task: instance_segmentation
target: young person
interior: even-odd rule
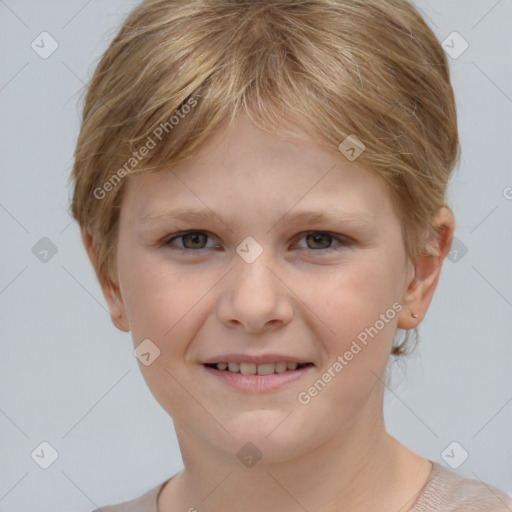
[[[461,477],[409,450],[386,432],[382,413],[385,372],[390,356],[400,357],[411,349],[409,337],[396,343],[397,329],[414,330],[427,313],[453,236],[455,218],[445,202],[445,190],[459,151],[454,97],[444,50],[415,8],[404,0],[311,0],[307,1],[147,0],[132,12],[99,63],[87,94],[73,171],[74,190],[72,210],[117,328],[131,333],[143,376],[156,399],[174,420],[185,469],[133,501],[101,509],[110,512],[243,511],[392,512],[512,510],[512,502],[500,489]]]

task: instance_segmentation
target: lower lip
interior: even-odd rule
[[[290,370],[280,373],[275,373],[268,375],[247,375],[240,373],[231,372],[226,370],[222,371],[203,365],[203,368],[216,378],[235,389],[250,392],[263,392],[276,390],[299,379],[311,370],[314,366],[308,366],[295,370]]]

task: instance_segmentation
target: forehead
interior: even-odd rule
[[[173,207],[181,209],[223,210],[227,215],[235,216],[245,210],[259,216],[272,212],[273,219],[277,212],[285,212],[293,209],[327,211],[335,209],[362,218],[378,220],[390,211],[391,199],[388,187],[382,178],[356,161],[351,162],[339,152],[326,150],[313,143],[308,144],[294,140],[286,140],[263,131],[255,126],[244,116],[239,116],[230,128],[225,124],[206,140],[193,157],[163,172],[129,177],[122,206],[134,221],[148,220]]]

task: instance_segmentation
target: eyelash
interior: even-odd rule
[[[205,234],[209,239],[213,238],[206,231],[193,230],[173,235],[171,238],[167,238],[163,243],[163,246],[170,248],[171,250],[183,253],[198,252],[212,248],[206,248],[192,249],[176,247],[172,245],[172,242],[187,235],[196,234]],[[328,235],[342,246],[347,247],[353,244],[352,240],[344,236],[334,234],[329,232],[321,231],[308,231],[301,234],[302,236],[296,241],[299,241],[306,236],[312,234],[317,234]],[[339,250],[339,249],[330,247],[325,249],[309,249],[314,252],[329,252]]]

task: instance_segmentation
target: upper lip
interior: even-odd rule
[[[250,363],[259,364],[283,362],[296,362],[300,364],[311,363],[312,361],[294,356],[282,354],[270,354],[254,355],[238,353],[231,353],[227,354],[212,357],[204,361],[203,364],[211,364],[235,362],[238,363]]]

